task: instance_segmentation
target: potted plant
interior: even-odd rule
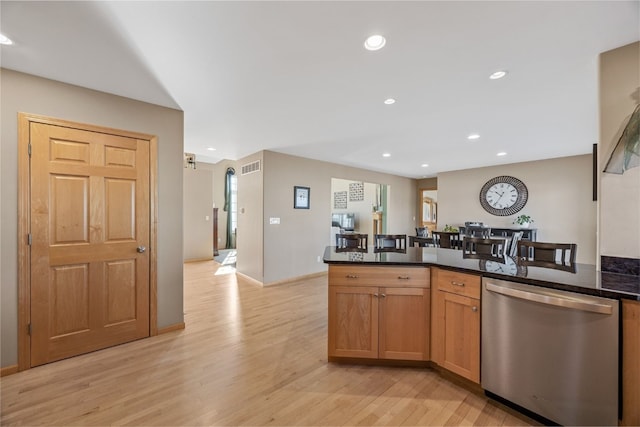
[[[512,223],[517,224],[524,228],[525,228],[529,227],[530,223],[533,223],[534,221],[531,217],[530,215],[522,214],[517,217]]]

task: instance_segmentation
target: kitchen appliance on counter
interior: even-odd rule
[[[486,391],[561,425],[618,425],[618,354],[619,302],[615,300],[515,283],[484,277],[482,282],[481,385]]]

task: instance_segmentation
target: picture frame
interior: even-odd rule
[[[294,209],[310,209],[310,187],[294,186]]]

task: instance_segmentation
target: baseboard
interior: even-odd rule
[[[18,365],[13,365],[9,366],[0,368],[0,377],[2,377],[14,374],[18,372]]]
[[[264,283],[258,280],[244,274],[236,271],[236,276],[240,279],[250,283],[251,284],[263,287],[270,286],[274,286],[293,283],[320,277],[328,275],[326,271],[309,274],[285,279],[267,283]]]
[[[287,284],[308,280],[319,277],[326,276],[328,271],[324,271],[300,276],[298,276],[277,281],[267,283],[262,286],[271,286]]]
[[[261,286],[261,287],[265,285],[260,281],[244,274],[236,271],[236,277],[253,285]]]
[[[206,261],[210,261],[214,259],[213,257],[205,257],[207,258],[202,258],[186,259],[182,262],[186,263],[201,262]]]
[[[171,332],[185,329],[185,324],[186,323],[182,322],[180,323],[161,328],[158,329],[158,335]]]

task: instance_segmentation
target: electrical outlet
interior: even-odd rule
[[[321,256],[317,256],[317,262],[320,263],[322,261]]]
[[[210,217],[211,216],[206,215],[208,216],[205,216],[205,220],[208,221],[209,221]]]

